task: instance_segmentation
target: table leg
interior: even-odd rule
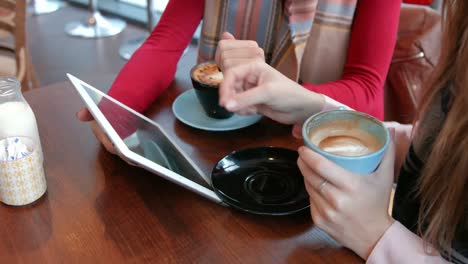
[[[126,22],[120,19],[108,18],[101,15],[97,8],[97,0],[90,0],[90,15],[85,22],[73,21],[75,22],[69,22],[65,27],[65,32],[69,35],[78,37],[89,38],[98,38],[112,36],[119,34],[126,26]]]

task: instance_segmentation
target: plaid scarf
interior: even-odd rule
[[[336,53],[333,60],[337,60],[333,68],[327,69],[331,71],[330,78],[339,78],[344,64],[352,21],[357,0],[206,0],[202,30],[199,45],[199,61],[213,60],[216,50],[216,46],[221,34],[225,31],[232,33],[237,39],[244,39],[255,40],[264,51],[266,62],[293,80],[303,79],[309,81],[323,81],[320,77],[324,69],[320,71],[305,72],[301,71],[301,66],[307,66],[306,69],[316,69],[314,64],[321,65],[308,59],[318,54]],[[330,43],[332,43],[333,50],[330,50]]]

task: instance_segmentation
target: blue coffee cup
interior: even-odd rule
[[[388,131],[382,122],[371,116],[360,112],[348,110],[334,110],[332,111],[320,112],[308,118],[303,125],[302,130],[303,139],[306,146],[349,171],[360,174],[369,174],[375,171],[382,159],[384,154],[390,143],[390,136]],[[348,129],[350,131],[349,124],[352,124],[352,129],[367,132],[367,134],[374,137],[373,139],[376,144],[376,150],[368,154],[357,156],[339,155],[324,151],[311,141],[309,137],[319,129],[322,129],[322,134],[330,127],[337,128],[330,131],[330,135],[333,133],[341,133],[345,136]],[[340,126],[340,122],[347,125]]]

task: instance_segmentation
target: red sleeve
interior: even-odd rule
[[[190,42],[197,27],[200,22],[203,15],[204,5],[204,0],[192,0],[188,1],[180,0],[170,0],[159,22],[148,38],[144,43],[133,55],[120,72],[109,91],[109,95],[126,105],[139,112],[144,112],[157,97],[167,88],[174,78],[177,64],[184,50]]]
[[[411,4],[429,5],[432,4],[433,0],[405,0],[402,2],[406,3]]]
[[[307,84],[303,85],[308,89],[326,95],[359,111],[365,112],[383,120],[384,114],[384,107],[383,103],[384,89],[384,84],[391,60],[396,41],[400,10],[401,0],[359,0],[357,5],[350,38],[350,43],[347,58],[342,77],[340,80],[319,85]]]

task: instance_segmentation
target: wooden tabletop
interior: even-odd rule
[[[37,116],[44,154],[48,188],[46,195],[32,205],[21,207],[0,206],[0,263],[119,263],[123,262],[186,263],[362,263],[361,259],[348,250],[341,247],[323,232],[313,226],[309,211],[290,216],[274,217],[253,215],[218,205],[142,169],[130,166],[117,157],[106,152],[98,143],[87,125],[77,121],[74,114],[84,105],[69,83],[59,83],[28,92],[24,95]],[[266,120],[247,128],[231,132],[209,132],[190,128],[176,120],[171,110],[171,104],[177,95],[191,87],[186,68],[176,79],[168,90],[153,104],[148,116],[163,126],[187,154],[208,174],[217,160],[234,150],[255,146],[278,146],[296,149],[302,142],[291,137],[291,128]]]

